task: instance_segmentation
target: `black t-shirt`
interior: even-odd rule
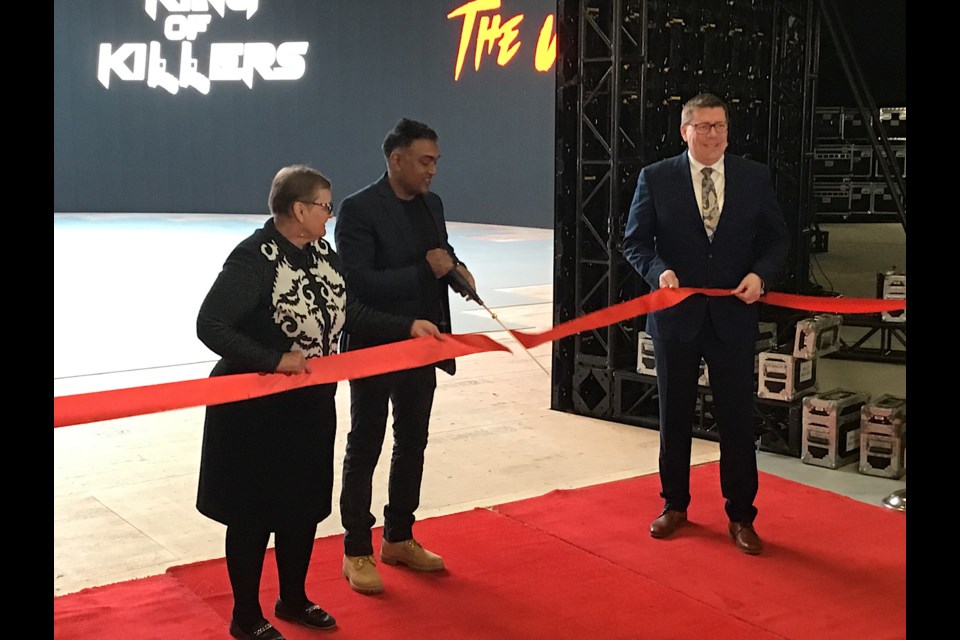
[[[401,201],[407,221],[414,233],[420,255],[425,256],[427,251],[441,246],[438,232],[432,215],[427,207],[422,195],[418,195],[410,200]],[[420,296],[420,318],[427,319],[438,325],[442,319],[441,304],[441,290],[445,285],[430,272],[428,277],[424,277],[424,285],[421,289]]]

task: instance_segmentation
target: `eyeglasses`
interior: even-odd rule
[[[688,125],[693,127],[699,134],[707,134],[713,127],[716,131],[716,132],[721,134],[726,132],[729,124],[725,122],[716,122],[714,123],[688,123]]]
[[[306,204],[312,204],[320,207],[324,209],[330,214],[332,214],[334,207],[333,203],[329,202],[325,203],[313,201],[302,201],[302,200],[298,202]]]

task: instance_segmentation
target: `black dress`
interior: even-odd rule
[[[338,256],[323,239],[299,249],[282,236],[271,219],[233,249],[200,309],[196,330],[202,342],[221,357],[210,376],[255,372],[274,372],[284,352],[301,350],[307,358],[335,354],[340,332],[346,328],[352,332],[394,335],[398,340],[409,336],[409,328],[414,319],[384,314],[348,300]],[[336,383],[297,389],[254,399],[206,407],[197,503],[198,511],[223,524],[252,526],[274,530],[318,523],[331,513],[336,412],[335,401]]]

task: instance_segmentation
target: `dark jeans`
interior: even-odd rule
[[[340,503],[341,519],[345,531],[344,546],[346,555],[360,556],[373,554],[371,530],[377,520],[371,512],[373,475],[383,446],[388,415],[388,402],[393,408],[393,432],[394,442],[389,477],[388,502],[384,509],[384,538],[395,543],[411,538],[415,512],[419,505],[425,448],[427,444],[429,421],[436,384],[435,366],[428,366],[396,372],[351,381],[351,429],[348,435],[343,471]]]
[[[726,500],[725,509],[730,521],[752,523],[758,512],[753,504],[758,490],[758,478],[753,411],[755,342],[740,340],[721,340],[716,334],[708,317],[698,336],[690,343],[654,339],[660,418],[660,468],[662,495],[667,509],[686,510],[691,499],[689,477],[693,426],[695,421],[700,359],[704,359],[708,367],[713,400],[713,412],[720,439],[720,473],[722,494]]]

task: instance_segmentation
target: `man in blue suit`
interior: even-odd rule
[[[681,113],[681,135],[689,150],[683,154],[648,165],[640,172],[625,231],[623,254],[653,290],[670,286],[730,289],[732,297],[691,296],[677,305],[648,315],[646,330],[653,340],[659,398],[661,495],[665,510],[650,524],[650,536],[667,538],[687,522],[687,509],[690,502],[689,470],[701,358],[708,366],[720,444],[720,476],[730,534],[737,548],[748,554],[760,554],[763,544],[754,528],[758,482],[753,414],[755,345],[758,338],[758,299],[780,274],[789,251],[789,236],[766,165],[727,153],[729,121],[727,105],[715,95],[703,93],[686,102]]]
[[[449,244],[442,201],[430,188],[440,155],[437,133],[423,123],[404,118],[386,135],[382,147],[387,167],[380,179],[346,198],[340,208],[335,227],[335,240],[344,268],[348,295],[375,309],[399,315],[430,319],[444,333],[452,332],[448,287],[465,296],[465,286],[475,288],[475,280]],[[413,570],[429,572],[444,570],[444,558],[422,547],[413,535],[414,513],[418,508],[430,417],[436,384],[435,365],[453,376],[456,361],[448,360],[430,365],[350,381],[351,424],[344,461],[340,505],[342,523],[345,530],[342,572],[353,590],[369,595],[384,590],[373,553],[371,528],[377,520],[371,511],[373,477],[383,444],[390,405],[393,410],[393,446],[388,483],[388,503],[384,508],[384,527],[379,559],[386,564],[401,564]],[[381,339],[366,339],[344,332],[341,339],[343,351],[383,344],[393,339],[385,334]]]

